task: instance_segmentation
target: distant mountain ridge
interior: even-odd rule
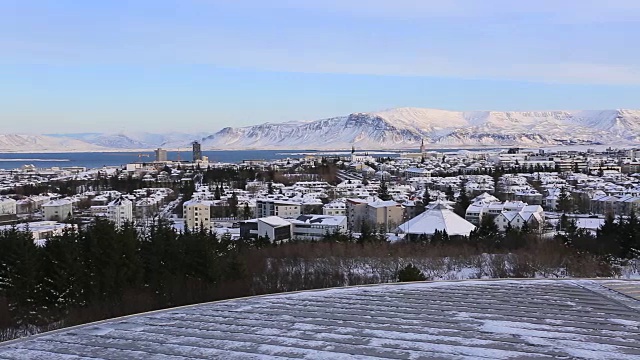
[[[306,122],[275,124],[270,123],[238,128],[226,128],[203,139],[203,147],[210,148],[241,149],[246,148],[305,149],[345,149],[354,145],[360,148],[380,149],[416,148],[423,139],[427,146],[509,146],[513,145],[526,146],[544,145],[548,146],[576,144],[631,144],[640,140],[640,110],[554,111],[522,112],[473,111],[467,112],[417,108],[398,108],[379,112],[356,113],[345,116]]]
[[[353,145],[362,149],[388,149],[417,148],[424,139],[426,147],[527,146],[591,145],[601,144],[628,145],[640,143],[640,110],[518,111],[501,112],[495,111],[454,111],[420,108],[397,108],[378,112],[358,113],[311,121],[296,121],[281,123],[268,123],[236,128],[228,127],[212,134],[183,134],[179,133],[159,134],[141,132],[109,134],[95,133],[35,135],[20,135],[12,134],[0,135],[0,151],[36,152],[41,151],[98,151],[163,148],[172,149],[189,147],[193,140],[201,140],[204,150],[281,149],[348,149]]]

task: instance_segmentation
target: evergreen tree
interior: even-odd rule
[[[214,199],[216,200],[220,200],[221,198],[221,191],[219,185],[216,185],[214,192]]]
[[[452,187],[453,186],[448,186],[446,191],[445,192],[446,199],[449,201],[454,201],[455,197],[455,193]]]
[[[454,207],[454,212],[458,215],[462,217],[465,217],[467,208],[471,205],[471,202],[466,192],[466,189],[464,185],[463,185],[461,189],[460,194],[458,198]]]
[[[603,253],[611,255],[617,255],[621,254],[620,245],[618,241],[618,237],[620,233],[620,229],[619,224],[617,224],[613,215],[612,214],[608,214],[604,222],[598,229],[596,233],[597,242],[602,245],[602,249]]]
[[[43,249],[43,256],[41,260],[41,276],[44,306],[43,312],[50,323],[63,318],[69,310],[82,305],[82,280],[83,266],[81,262],[79,238],[79,233],[74,228],[64,231],[61,235],[50,238],[46,243]]]
[[[4,292],[12,318],[13,323],[20,329],[24,329],[43,324],[41,304],[43,303],[40,280],[41,249],[34,244],[34,240],[30,231],[20,231],[13,228],[0,233],[0,292]]]
[[[619,222],[618,243],[620,251],[619,256],[623,258],[634,258],[640,256],[640,223],[636,214],[632,211],[624,222],[621,216]]]
[[[385,180],[383,178],[380,183],[380,185],[378,189],[378,196],[381,200],[386,201],[391,200],[391,197],[388,191],[388,188]]]
[[[374,234],[369,223],[363,220],[361,224],[360,231],[360,236],[357,242],[361,244],[373,242]]]
[[[570,194],[566,191],[565,187],[562,187],[557,201],[556,208],[557,211],[562,213],[571,212],[572,208],[572,200]]]
[[[502,237],[499,231],[498,227],[495,223],[493,217],[489,216],[484,216],[481,221],[480,226],[470,233],[470,241],[474,244],[489,249],[494,249],[502,247]]]
[[[427,187],[425,183],[425,189],[423,195],[422,201],[425,208],[428,207],[429,204],[432,200],[430,196],[428,187]]]
[[[238,216],[238,198],[236,193],[234,191],[231,196],[228,200],[229,210],[231,215],[234,216]]]
[[[243,216],[244,220],[252,219],[253,215],[249,206],[248,203],[245,203],[243,209]]]
[[[416,267],[412,264],[408,264],[407,266],[398,272],[398,281],[400,282],[423,281],[427,279],[422,272]]]

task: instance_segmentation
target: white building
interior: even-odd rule
[[[301,204],[295,202],[278,200],[268,199],[256,199],[256,217],[258,218],[274,216],[278,216],[282,218],[293,218],[298,217],[301,213]]]
[[[342,201],[334,201],[332,202],[327,204],[323,206],[323,215],[338,216],[346,216],[347,212],[346,202]]]
[[[42,245],[44,241],[55,235],[61,235],[65,229],[71,229],[75,227],[75,225],[63,223],[59,223],[55,221],[39,221],[37,222],[23,223],[15,225],[18,231],[26,231],[27,229],[32,233],[34,241],[36,242],[36,244]],[[11,229],[13,226],[0,226],[0,231],[7,230]]]
[[[268,216],[270,217],[258,218],[257,221],[257,232],[259,237],[267,237],[271,242],[276,241],[289,241],[292,237],[292,224],[288,221],[281,218],[277,216]]]
[[[64,221],[68,219],[72,216],[73,206],[71,201],[67,199],[58,199],[56,200],[52,200],[45,203],[42,206],[44,214],[44,219],[47,221]]]
[[[476,225],[480,225],[483,217],[488,216],[494,217],[504,212],[518,212],[530,205],[520,201],[508,201],[503,203],[493,196],[490,195],[472,203],[466,210],[465,215],[466,220]]]
[[[17,201],[13,199],[9,198],[6,198],[2,197],[4,198],[0,198],[0,215],[15,215],[17,212]]]
[[[307,215],[302,215],[297,218],[289,221],[293,226],[293,234],[294,238],[309,240],[321,240],[326,233],[332,234],[337,232],[346,233],[347,229],[347,220],[346,216]]]
[[[436,202],[421,214],[399,226],[397,231],[412,236],[418,236],[423,235],[430,236],[434,235],[436,230],[441,231],[446,231],[449,236],[468,236],[477,227],[452,211],[450,206],[443,202]]]
[[[405,174],[405,178],[409,179],[410,178],[420,177],[423,178],[428,178],[430,177],[432,172],[430,170],[423,168],[412,167],[410,168],[405,169],[404,174]]]
[[[132,201],[121,197],[111,202],[107,205],[107,215],[108,219],[114,223],[118,227],[122,227],[126,223],[133,221],[133,205]]]
[[[494,222],[498,227],[500,231],[505,231],[510,226],[515,229],[520,229],[524,226],[525,222],[532,231],[539,231],[543,228],[545,220],[544,212],[541,206],[537,205],[527,205],[518,210],[507,210],[502,212],[494,218]]]
[[[191,200],[184,203],[183,208],[183,216],[185,219],[185,225],[188,229],[193,230],[200,228],[201,226],[205,228],[210,228],[211,224],[211,207],[215,204],[211,201],[205,200]]]

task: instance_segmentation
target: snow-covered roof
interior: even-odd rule
[[[325,225],[331,225],[336,226],[341,224],[346,221],[346,216],[317,215],[301,215],[295,219],[291,220],[291,223],[296,224],[302,224]]]
[[[638,359],[640,352],[633,334],[640,321],[639,301],[623,295],[639,287],[638,281],[604,280],[474,280],[474,281],[397,284],[328,289],[236,299],[181,307],[108,320],[0,344],[0,358],[9,360],[24,359],[265,359],[297,358],[316,359],[534,359]]]
[[[277,216],[268,216],[270,217],[266,217],[260,218],[258,220],[259,222],[263,222],[271,226],[277,227],[280,226],[285,226],[290,225],[292,224],[288,221],[284,219]]]
[[[46,207],[53,207],[71,205],[72,203],[70,200],[66,199],[57,199],[55,200],[51,200],[46,203],[45,203],[41,206]]]
[[[368,203],[368,206],[375,207],[373,208],[391,207],[396,206],[400,206],[400,204],[392,200],[388,200],[390,201],[377,201]]]
[[[400,232],[410,234],[423,234],[432,235],[437,230],[441,231],[445,229],[448,235],[458,235],[467,236],[477,227],[453,212],[449,206],[441,202],[437,202],[421,214],[399,226],[398,228]]]

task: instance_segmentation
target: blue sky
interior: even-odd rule
[[[29,0],[0,0],[0,133],[24,133],[117,131],[213,131],[224,127],[293,120],[305,120],[401,106],[431,107],[458,110],[519,110],[640,108],[640,0],[547,0],[525,1],[501,0],[308,0],[147,0],[125,1]]]

